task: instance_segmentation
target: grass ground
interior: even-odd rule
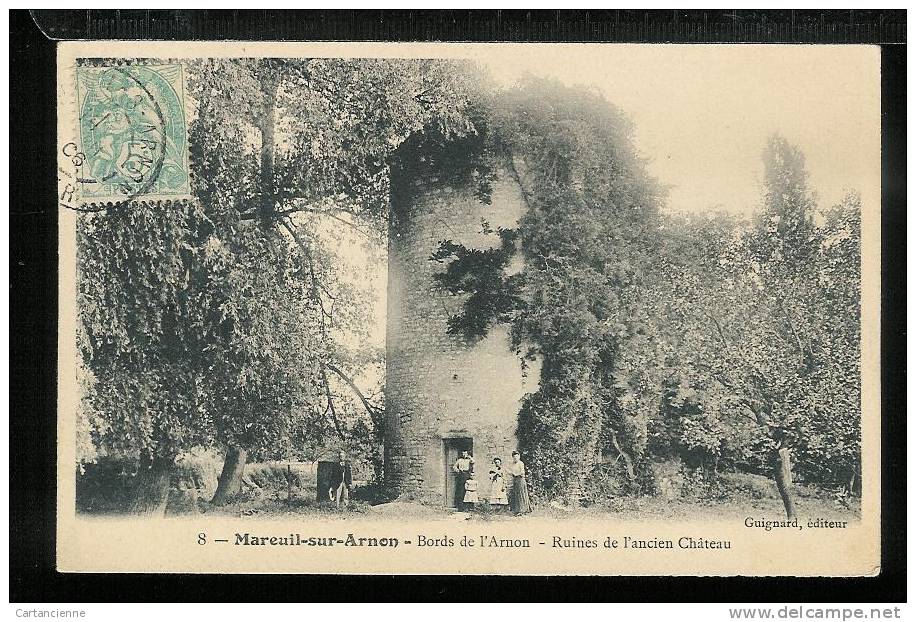
[[[350,518],[377,516],[390,520],[398,519],[497,521],[543,519],[557,520],[613,518],[617,520],[667,520],[674,519],[688,521],[743,519],[747,517],[777,519],[785,515],[782,503],[777,495],[743,500],[735,495],[714,500],[694,500],[653,497],[619,497],[599,506],[570,508],[557,504],[542,504],[535,507],[530,515],[515,517],[506,512],[495,512],[484,506],[471,513],[460,512],[444,507],[427,505],[411,501],[400,500],[372,505],[357,499],[345,509],[338,509],[334,504],[315,501],[315,490],[306,488],[297,492],[289,502],[284,496],[262,497],[242,496],[226,506],[214,507],[204,502],[199,503],[202,513],[220,516],[258,516],[276,518],[298,515]],[[832,497],[830,492],[811,487],[798,486],[795,497],[799,519],[805,522],[813,518],[855,521],[861,517],[858,498],[841,503]]]
[[[293,471],[289,480],[286,465],[249,465],[243,484],[243,493],[221,508],[208,503],[212,497],[219,465],[217,460],[206,473],[198,466],[183,477],[184,490],[172,490],[166,515],[192,515],[196,513],[230,517],[277,517],[307,515],[347,518],[378,516],[390,520],[459,520],[492,521],[537,519],[560,520],[576,519],[666,521],[674,520],[697,521],[716,519],[732,520],[750,517],[774,520],[784,516],[783,506],[772,479],[760,475],[741,473],[722,473],[714,481],[682,481],[676,469],[659,477],[671,494],[655,496],[609,496],[599,505],[570,508],[557,503],[537,503],[532,513],[520,519],[484,506],[471,513],[458,512],[438,505],[426,505],[404,499],[382,502],[380,487],[358,482],[350,505],[342,511],[332,503],[316,501],[314,473]],[[129,485],[117,468],[90,473],[78,490],[78,507],[81,514],[109,515],[126,513],[128,507]],[[835,491],[798,483],[793,488],[799,518],[805,522],[812,518],[856,521],[861,516],[858,497],[838,495]],[[292,496],[288,499],[288,487],[292,487]]]

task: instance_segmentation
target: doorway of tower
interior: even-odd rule
[[[459,437],[443,438],[443,448],[445,473],[444,504],[448,507],[460,507],[458,495],[459,474],[452,468],[465,450],[473,457],[473,441],[471,437],[461,436]],[[465,479],[461,478],[461,488]],[[463,500],[464,490],[460,491]]]

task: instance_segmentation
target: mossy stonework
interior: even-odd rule
[[[499,247],[498,227],[515,227],[523,211],[524,201],[521,188],[512,174],[501,169],[492,184],[490,205],[480,202],[471,184],[459,188],[430,179],[400,181],[414,186],[407,191],[392,187],[392,227],[389,244],[385,458],[386,479],[400,492],[430,503],[451,505],[450,477],[452,456],[467,446],[473,451],[482,500],[489,492],[488,474],[494,457],[502,457],[504,468],[511,462],[511,452],[516,449],[516,424],[522,396],[537,389],[537,371],[524,372],[519,358],[511,348],[506,328],[495,325],[484,339],[471,343],[447,332],[449,317],[459,311],[463,299],[442,289],[433,277],[446,266],[429,259],[442,241],[449,240],[479,249]]]

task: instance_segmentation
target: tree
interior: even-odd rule
[[[200,443],[227,446],[227,460],[215,500],[220,503],[238,488],[248,452],[274,455],[295,440],[346,434],[340,387],[375,421],[381,401],[363,396],[355,380],[363,367],[378,362],[375,353],[341,347],[338,336],[363,322],[367,304],[339,278],[333,255],[321,238],[336,226],[359,231],[370,243],[381,244],[387,231],[387,157],[410,133],[432,126],[446,132],[472,131],[463,115],[470,69],[449,62],[417,61],[235,59],[190,61],[188,91],[198,108],[189,132],[196,201],[171,205],[133,203],[126,209],[84,217],[80,225],[80,276],[82,340],[88,378],[96,379],[86,394],[90,426],[99,444],[136,456],[156,485],[139,484],[137,510],[162,511],[167,500],[169,472],[178,453]],[[358,419],[349,427],[361,434]]]
[[[739,395],[771,442],[774,477],[789,519],[797,517],[792,492],[792,450],[805,435],[807,425],[821,401],[818,379],[819,359],[816,349],[819,328],[805,311],[816,308],[818,243],[814,217],[816,199],[808,188],[803,153],[780,136],[773,136],[764,153],[764,204],[754,228],[746,238],[746,248],[751,286],[756,285],[758,293],[744,318],[743,337],[733,351],[735,364],[730,373],[722,372],[739,390]],[[723,327],[719,333],[725,347],[731,349],[728,334]]]
[[[856,492],[860,478],[861,428],[860,343],[861,333],[860,290],[861,200],[852,192],[842,202],[823,213],[824,221],[818,232],[819,250],[817,264],[816,305],[807,311],[817,329],[811,340],[811,346],[819,363],[816,378],[819,399],[806,433],[796,450],[799,471],[813,481],[843,485],[850,492]]]
[[[431,126],[445,133],[467,132],[471,129],[461,111],[466,104],[470,74],[458,64],[440,61],[300,60],[267,59],[242,65],[247,75],[241,83],[253,86],[248,110],[252,115],[234,119],[242,127],[251,120],[247,132],[259,134],[258,165],[250,186],[251,192],[238,211],[240,221],[257,221],[264,236],[280,231],[296,247],[303,265],[304,291],[315,310],[314,321],[322,352],[317,358],[318,382],[326,402],[325,412],[338,436],[345,440],[344,426],[339,419],[331,377],[337,377],[366,411],[371,422],[379,419],[378,407],[370,404],[344,368],[358,370],[353,356],[342,352],[332,333],[349,320],[349,329],[365,322],[364,315],[351,311],[361,306],[354,292],[341,292],[333,260],[319,240],[329,221],[356,229],[374,244],[381,244],[387,236],[388,156],[410,134]],[[222,113],[236,96],[238,85],[221,82],[221,71],[202,71],[195,92],[205,96],[227,89],[217,115],[205,134],[220,137],[219,127],[227,122]],[[222,490],[239,488],[245,454],[231,450],[215,501],[223,500]],[[252,415],[243,413],[238,423],[248,426]],[[231,446],[233,439],[226,438],[222,441]],[[220,431],[232,428],[222,424]]]
[[[206,217],[195,203],[178,203],[165,210],[153,205],[138,204],[109,214],[82,215],[77,228],[80,329],[79,340],[83,363],[91,374],[83,401],[85,410],[90,413],[96,437],[106,451],[134,458],[138,462],[140,484],[133,509],[138,512],[160,512],[165,509],[171,464],[182,448],[209,442],[209,427],[200,424],[206,417],[201,369],[205,362],[204,348],[209,338],[205,310],[195,303],[199,287],[188,267],[209,252],[196,233]]]
[[[629,340],[621,350],[618,366],[639,381],[627,383],[627,404],[645,420],[649,438],[648,452],[655,458],[679,457],[690,467],[714,474],[721,466],[734,465],[747,458],[748,440],[743,417],[732,416],[741,410],[716,401],[715,397],[728,398],[719,391],[708,387],[708,368],[697,362],[699,353],[709,349],[721,355],[721,344],[712,319],[731,312],[745,300],[734,279],[740,275],[741,264],[736,264],[743,223],[723,214],[685,216],[668,214],[660,223],[660,243],[641,283],[631,291],[632,307],[640,328],[639,337]]]
[[[780,137],[772,137],[764,154],[765,186],[763,206],[748,229],[728,227],[718,236],[710,222],[688,231],[689,244],[673,244],[665,265],[670,292],[659,318],[672,327],[666,350],[675,379],[667,404],[669,414],[688,419],[706,418],[705,425],[693,426],[694,443],[718,458],[724,446],[715,436],[729,443],[732,460],[758,460],[772,474],[790,520],[797,516],[792,490],[793,452],[808,459],[807,472],[812,473],[812,457],[835,459],[857,453],[859,429],[858,388],[858,205],[853,198],[829,213],[827,227],[816,226],[816,198],[808,187],[802,153]],[[838,468],[848,475],[848,466]]]

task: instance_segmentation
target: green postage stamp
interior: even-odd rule
[[[190,195],[186,106],[183,67],[179,64],[139,65],[77,67],[77,92],[79,136],[82,159],[78,179],[79,193],[82,203],[118,203],[134,200],[180,199]]]

